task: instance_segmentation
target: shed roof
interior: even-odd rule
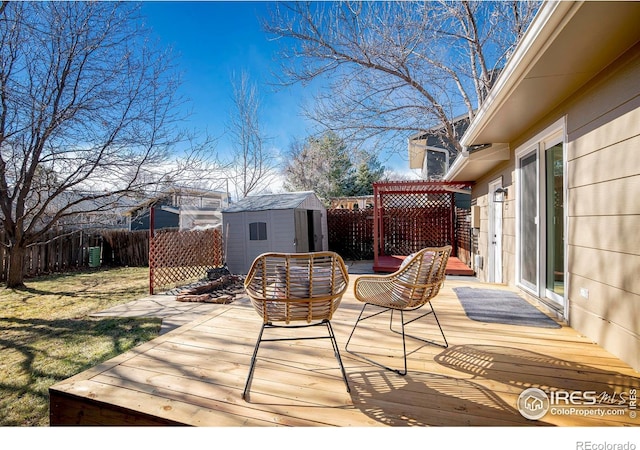
[[[233,213],[249,211],[284,210],[298,208],[306,200],[311,196],[317,197],[313,191],[304,191],[300,192],[295,192],[249,196],[235,203],[222,211],[224,213]]]

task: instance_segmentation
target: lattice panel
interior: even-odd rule
[[[457,255],[462,262],[468,265],[470,264],[472,251],[473,239],[470,226],[471,214],[470,209],[465,209],[456,207],[456,226],[455,231],[456,235]]]
[[[216,230],[184,231],[157,232],[150,242],[150,253],[149,257],[150,273],[150,290],[153,295],[155,288],[167,288],[205,277],[208,269],[223,267],[224,261],[222,235],[220,231]]]
[[[381,195],[382,231],[383,254],[394,255],[408,255],[427,247],[453,245],[452,239],[453,227],[451,207],[452,194],[448,193],[435,194],[415,193],[393,193]]]
[[[337,209],[327,209],[328,242],[329,250],[333,251],[341,255],[344,259],[357,260],[373,259],[373,209],[359,210]]]

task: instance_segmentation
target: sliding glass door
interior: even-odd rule
[[[538,236],[538,168],[537,150],[531,153],[520,160],[520,165],[519,169],[520,173],[519,194],[520,204],[519,213],[519,237],[520,245],[519,249],[520,271],[520,281],[523,285],[531,290],[537,290],[538,282],[538,257],[539,253]]]
[[[563,308],[565,293],[565,181],[564,146],[561,132],[556,132],[531,143],[517,154],[517,184],[518,188],[517,233],[517,270],[518,284],[538,297],[545,298]]]
[[[546,150],[545,154],[546,162],[546,181],[545,185],[546,197],[546,281],[547,296],[558,301],[564,296],[564,247],[564,178],[563,147],[561,143]]]

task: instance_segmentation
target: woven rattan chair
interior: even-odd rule
[[[359,277],[355,282],[354,291],[356,299],[365,303],[348,339],[346,345],[346,350],[374,364],[402,375],[407,375],[407,356],[405,336],[405,326],[432,313],[440,330],[444,343],[437,342],[406,334],[414,339],[446,348],[448,344],[441,326],[433,308],[431,301],[438,293],[445,279],[445,270],[451,250],[451,245],[439,248],[426,248],[405,259],[400,269],[394,273],[387,275],[367,275]],[[402,335],[402,341],[404,357],[404,370],[394,369],[372,360],[348,349],[349,344],[358,325],[363,321],[390,311],[390,330]],[[430,307],[428,312],[405,322],[404,312],[417,310],[426,306]],[[393,314],[396,310],[400,312],[401,331],[393,330]],[[376,312],[365,315],[365,310],[369,307],[377,308]]]
[[[263,322],[255,347],[245,387],[242,396],[244,400],[249,392],[260,343],[268,341],[281,341],[303,339],[330,339],[348,391],[349,385],[330,321],[341,301],[342,297],[348,286],[348,274],[343,259],[335,252],[312,252],[310,253],[265,253],[255,259],[245,279],[244,286],[254,308],[261,317]],[[266,328],[292,328],[311,327],[312,326],[325,326],[329,335],[266,339],[262,336]]]

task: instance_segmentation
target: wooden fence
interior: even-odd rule
[[[30,277],[51,273],[75,270],[89,267],[90,259],[90,248],[100,247],[100,235],[83,231],[63,234],[53,231],[46,234],[40,243],[29,246],[25,255],[25,276]],[[0,230],[0,281],[6,281],[9,268],[9,253],[8,240],[4,232]]]
[[[149,241],[148,232],[134,232],[114,230],[79,230],[72,232],[50,231],[37,243],[29,246],[25,258],[25,278],[33,277],[41,275],[87,269],[104,265],[109,266],[122,266],[143,267],[148,265]],[[4,232],[0,230],[0,282],[6,282],[9,268],[9,255],[8,242]]]
[[[145,230],[133,231],[107,230],[100,233],[103,239],[103,264],[118,266],[141,267],[149,266],[149,232]]]
[[[30,277],[46,274],[85,269],[102,265],[111,266],[150,267],[150,291],[162,287],[167,287],[199,277],[205,277],[207,269],[221,267],[225,264],[222,237],[218,230],[180,232],[176,230],[157,232],[154,240],[150,243],[148,231],[128,231],[114,230],[84,231],[80,230],[72,233],[48,233],[41,243],[30,246],[25,259],[25,276]],[[327,214],[329,249],[338,253],[346,260],[373,260],[373,211],[369,209],[354,210],[342,209],[328,209]],[[385,250],[409,253],[418,249],[400,243],[409,239],[415,241],[413,246],[426,246],[431,244],[433,231],[424,236],[428,229],[434,227],[449,228],[449,223],[439,223],[444,213],[417,218],[407,212],[403,213],[396,212],[393,223],[387,222],[384,227],[395,229],[386,245],[394,247]],[[459,259],[469,264],[474,244],[469,227],[468,210],[456,208],[455,233]],[[4,232],[0,232],[0,282],[6,281],[8,269],[9,255]]]
[[[150,267],[150,292],[155,288],[173,286],[206,276],[206,271],[211,268],[222,267],[224,263],[222,237],[219,230],[190,231],[180,232],[176,230],[156,232],[154,239],[150,241],[148,231],[100,230],[79,230],[74,232],[64,233],[52,231],[43,237],[42,242],[29,246],[25,258],[25,276],[27,277],[107,266]],[[9,251],[4,231],[0,233],[0,282],[6,282],[9,268]]]
[[[447,245],[456,245],[452,240],[452,233],[453,229],[451,209],[449,206],[436,206],[427,208],[385,208],[382,219],[382,254],[389,255],[409,255],[426,247],[437,247]]]

